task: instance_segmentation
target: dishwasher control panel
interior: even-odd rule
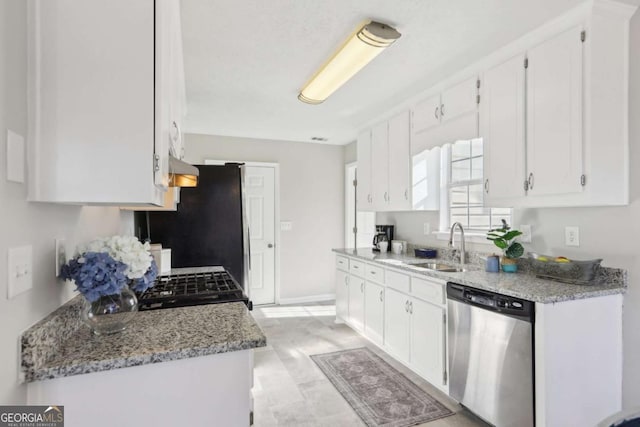
[[[534,316],[534,303],[530,301],[471,287],[464,285],[448,282],[447,285],[447,298],[467,303],[471,305],[533,322]]]

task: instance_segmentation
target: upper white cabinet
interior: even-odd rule
[[[173,122],[179,126],[184,110],[174,98],[182,90],[174,85],[183,85],[177,63],[182,62],[179,20],[179,3],[166,0],[146,1],[115,0],[111,1],[31,0],[29,8],[29,142],[29,199],[35,201],[112,205],[145,204],[162,205],[168,182],[168,159],[171,137],[178,135]]]
[[[371,133],[371,129],[367,129],[358,135],[357,144],[357,185],[356,189],[357,203],[357,209],[361,211],[368,211],[373,210],[373,200],[371,192],[372,168]]]
[[[481,133],[485,146],[485,204],[494,207],[543,207],[625,205],[629,199],[628,118],[629,20],[636,8],[616,2],[595,1],[578,16],[574,12],[563,25],[556,23],[553,31],[545,29],[542,34],[528,37],[539,41],[524,46],[520,53],[486,70],[483,77],[480,111]]]
[[[477,77],[472,77],[449,87],[441,92],[417,103],[411,110],[411,154],[415,155],[428,149],[458,140],[476,138],[478,134],[478,87],[480,83]]]
[[[574,27],[534,47],[527,52],[526,85],[526,114],[527,190],[530,195],[568,194],[582,191],[583,160],[582,151],[583,138],[582,131],[582,117],[583,107],[582,96],[583,56],[582,27]]]
[[[357,143],[358,151],[358,184],[357,188],[358,202],[358,210],[389,211],[410,210],[410,157],[409,153],[410,135],[409,112],[404,112],[387,121],[381,122],[359,135]]]
[[[503,199],[508,204],[512,199],[525,196],[524,182],[526,173],[525,164],[525,54],[519,54],[498,65],[487,70],[484,74],[480,115],[481,133],[484,145],[484,174],[485,204],[489,206],[500,206]]]

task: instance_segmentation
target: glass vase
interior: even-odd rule
[[[103,296],[93,302],[91,302],[85,299],[85,308],[83,312],[83,320],[92,330],[94,334],[99,335],[113,334],[124,330],[133,319],[138,309],[138,303],[135,293],[126,285],[119,294]]]

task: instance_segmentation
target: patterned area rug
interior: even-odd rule
[[[413,426],[451,415],[451,411],[367,348],[358,348],[349,350],[310,356],[313,360],[368,426],[401,427]]]

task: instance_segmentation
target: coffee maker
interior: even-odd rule
[[[373,251],[380,251],[377,246],[380,241],[388,241],[387,251],[391,250],[391,242],[394,237],[394,225],[375,225],[375,232],[373,240]]]

